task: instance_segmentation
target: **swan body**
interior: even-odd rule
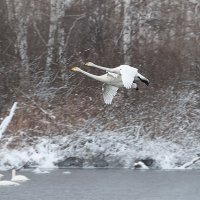
[[[18,182],[24,182],[30,180],[30,179],[23,175],[16,175],[16,171],[14,168],[12,171],[12,176],[11,181]]]
[[[20,184],[12,181],[8,181],[4,180],[5,181],[0,181],[0,186],[19,186]]]
[[[72,68],[71,70],[74,71],[80,72],[86,75],[87,76],[104,83],[102,87],[103,95],[104,102],[107,104],[111,104],[114,96],[117,94],[117,90],[122,87],[124,87],[128,89],[133,88],[138,89],[137,85],[134,81],[138,80],[142,81],[148,85],[149,84],[149,80],[145,78],[145,77],[138,73],[138,69],[132,67],[127,65],[121,65],[118,67],[111,69],[112,68],[107,68],[93,64],[93,63],[90,62],[85,64],[86,66],[90,66],[98,68],[106,71],[107,73],[99,76],[91,74],[77,67]]]
[[[4,175],[0,176],[0,186],[18,186],[21,184],[11,181],[9,181],[5,180],[1,181],[1,177],[4,177],[2,176]]]

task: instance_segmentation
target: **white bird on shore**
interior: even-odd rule
[[[3,180],[3,182],[1,179],[4,175],[1,174],[0,177],[0,186],[18,186],[21,184],[17,183],[16,183],[12,181]]]
[[[30,180],[30,179],[23,175],[16,175],[16,171],[14,168],[12,171],[12,176],[11,181],[18,182],[24,182]]]
[[[119,67],[113,68],[108,68],[96,65],[96,64],[89,62],[84,65],[88,66],[95,67],[106,71],[107,73],[103,75],[99,76],[91,74],[77,67],[72,68],[71,70],[80,72],[86,75],[87,76],[104,83],[102,88],[104,101],[107,104],[111,104],[114,96],[117,94],[117,90],[121,87],[124,87],[128,89],[133,88],[138,89],[138,87],[135,81],[140,80],[146,84],[147,85],[149,84],[149,80],[140,74],[137,69],[128,65],[120,65]]]

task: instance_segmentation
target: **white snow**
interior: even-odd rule
[[[14,115],[15,111],[17,107],[17,102],[15,102],[12,107],[8,116],[6,116],[4,120],[2,122],[0,126],[0,140],[3,134],[6,130],[12,119]]]
[[[107,167],[117,167],[132,168],[136,159],[141,158],[139,159],[151,158],[156,161],[155,168],[166,169],[175,169],[178,163],[181,165],[191,160],[191,159],[196,153],[200,151],[200,147],[195,147],[195,149],[185,149],[180,145],[167,141],[161,138],[157,138],[156,140],[152,140],[141,138],[135,142],[135,136],[130,134],[110,132],[103,132],[93,134],[79,133],[62,137],[63,136],[56,136],[53,138],[43,138],[36,144],[29,147],[14,150],[5,148],[0,149],[0,170],[7,170],[14,167],[19,168],[24,166],[24,164],[28,163],[30,167],[47,168],[55,168],[58,162],[70,157],[84,158],[84,167],[94,167],[87,162],[95,157],[101,157],[110,165]]]
[[[34,173],[39,174],[49,174],[50,172],[49,171],[38,168],[37,168],[33,170]]]
[[[140,161],[135,163],[134,164],[135,169],[136,168],[143,169],[149,169],[149,167],[145,165],[142,161]]]
[[[192,160],[186,163],[179,167],[176,168],[178,169],[186,169],[190,167],[191,165],[195,164],[195,163],[200,161],[200,157],[199,156],[192,159]]]
[[[114,131],[103,131],[99,129],[95,132],[85,133],[84,130],[88,129],[91,123],[95,120],[90,118],[90,123],[85,125],[85,128],[80,130],[73,134],[69,135],[59,135],[59,133],[53,133],[48,137],[46,136],[35,138],[32,143],[28,143],[28,135],[24,130],[24,134],[9,135],[4,134],[0,141],[0,170],[8,170],[14,167],[18,169],[24,166],[40,168],[58,168],[57,164],[69,158],[78,162],[81,161],[81,166],[89,168],[105,166],[111,168],[119,167],[128,168],[133,168],[136,160],[143,160],[147,158],[151,158],[156,162],[148,168],[159,169],[186,169],[200,168],[200,163],[197,156],[200,152],[200,147],[199,132],[200,128],[199,91],[199,82],[192,85],[186,82],[181,92],[174,92],[172,88],[159,93],[155,99],[162,99],[163,95],[170,98],[171,101],[167,101],[159,107],[158,101],[152,102],[152,105],[145,105],[151,108],[151,113],[144,109],[142,113],[137,111],[131,115],[132,120],[124,126]],[[8,148],[16,138],[14,137],[20,137],[20,144],[13,149]],[[13,108],[10,113],[13,114],[15,109]],[[114,115],[111,119],[115,120]],[[140,104],[138,111],[140,110]]]

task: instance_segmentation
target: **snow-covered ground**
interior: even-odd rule
[[[178,144],[166,141],[162,138],[158,138],[154,140],[140,138],[136,140],[135,136],[131,134],[110,132],[106,132],[102,133],[88,134],[79,133],[63,137],[61,136],[56,136],[53,138],[43,138],[34,145],[16,149],[1,148],[0,153],[0,170],[7,170],[13,167],[19,168],[23,166],[32,167],[51,168],[58,167],[114,167],[133,168],[134,161],[138,159],[143,159],[150,158],[154,160],[153,165],[149,167],[155,169],[174,169],[193,159],[200,151],[200,145],[190,147],[186,148]]]

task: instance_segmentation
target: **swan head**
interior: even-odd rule
[[[91,62],[87,62],[86,64],[85,62],[85,66],[97,66],[95,64]]]
[[[73,67],[72,69],[71,67],[71,71],[76,71],[74,72],[79,71],[79,68],[77,67]]]

